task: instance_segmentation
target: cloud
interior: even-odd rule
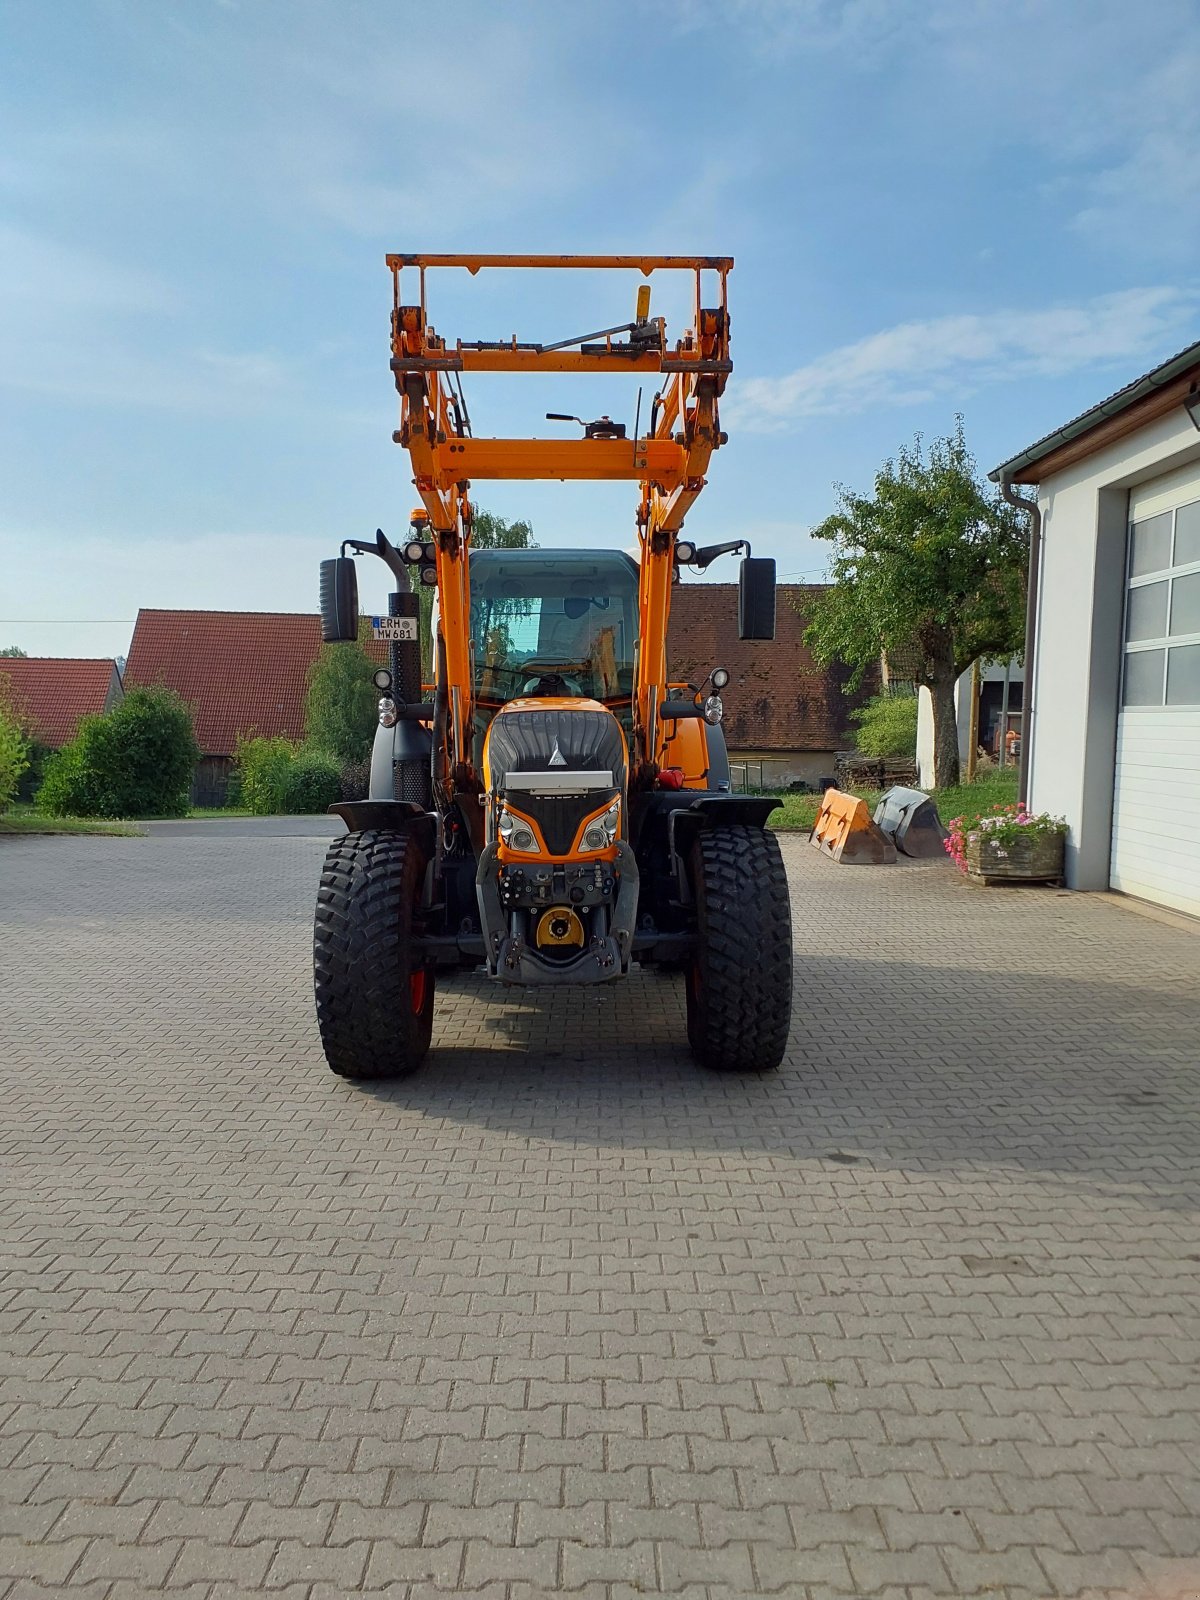
[[[1113,98],[1109,127],[1117,131],[1117,150],[1108,152],[1086,185],[1086,200],[1073,218],[1075,228],[1093,240],[1105,239],[1140,247],[1146,238],[1153,238],[1160,251],[1169,252],[1173,244],[1180,256],[1193,260],[1200,235],[1196,222],[1200,214],[1200,100],[1195,91],[1200,75],[1200,47],[1181,47],[1133,85],[1124,85]]]
[[[1128,290],[1096,297],[1082,304],[1031,311],[1005,310],[981,314],[963,314],[903,323],[837,349],[778,378],[753,377],[734,385],[726,409],[732,423],[741,430],[764,432],[782,431],[799,418],[820,415],[847,415],[886,405],[918,404],[946,394],[960,399],[981,386],[1030,376],[1057,377],[1083,369],[1152,358],[1185,341],[1199,298],[1194,292],[1163,286]]]

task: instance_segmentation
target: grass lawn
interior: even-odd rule
[[[138,824],[145,821],[162,820],[180,820],[148,817],[118,821],[84,818],[47,816],[36,811],[32,805],[19,803],[0,815],[0,834],[111,834],[121,836],[140,836],[145,832]],[[189,809],[185,819],[203,820],[250,817],[253,813],[243,808],[196,808]]]
[[[69,817],[53,817],[41,814],[28,805],[19,805],[0,815],[0,835],[59,835],[104,834],[122,836],[141,836],[143,831],[131,822]]]
[[[1003,772],[996,770],[979,777],[974,784],[963,784],[932,793],[941,820],[945,826],[955,817],[977,815],[988,810],[993,806],[1011,803],[1016,800],[1017,774],[1016,768],[1007,768]],[[780,796],[782,807],[771,815],[771,825],[781,831],[809,831],[813,826],[820,799],[818,795],[787,794]],[[880,791],[863,790],[861,796],[873,811],[880,797]]]

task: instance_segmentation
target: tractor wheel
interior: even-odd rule
[[[329,846],[319,886],[314,931],[314,971],[317,1020],[329,1068],[344,1077],[362,1081],[401,1078],[417,1067],[431,1043],[435,975],[431,966],[413,960],[412,939],[424,884],[426,857],[412,837],[401,833],[365,831],[339,837]]]
[[[784,1054],[789,1030],[792,990],[791,910],[785,871],[777,837],[763,828],[735,826],[699,832],[691,851],[691,880],[696,903],[698,945],[686,975],[687,1029],[692,1052],[704,1066],[721,1071],[762,1071],[777,1068]]]

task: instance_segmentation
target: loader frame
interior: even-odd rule
[[[727,441],[719,423],[719,400],[731,371],[727,282],[733,259],[715,256],[390,254],[386,259],[393,278],[391,367],[400,399],[400,423],[392,438],[407,449],[434,542],[448,702],[448,757],[439,787],[448,800],[461,790],[478,791],[479,776],[470,762],[473,685],[469,648],[471,503],[472,480],[628,480],[640,486],[635,525],[640,552],[639,607],[640,652],[633,703],[634,765],[647,777],[660,762],[665,734],[658,713],[668,691],[666,650],[676,539],[702,487],[712,453]],[[448,344],[430,325],[427,308],[427,273],[443,267],[477,273],[485,269],[634,269],[648,280],[654,272],[685,271],[694,277],[693,327],[669,347],[663,319],[649,317],[649,285],[640,289],[636,319],[622,327],[558,345],[505,341]],[[633,438],[590,436],[575,440],[473,438],[459,374],[468,373],[647,373],[661,376],[646,435]],[[716,282],[715,304],[703,305],[705,275]],[[404,299],[415,270],[416,300]]]

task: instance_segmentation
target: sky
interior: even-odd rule
[[[415,498],[406,454],[391,442],[398,406],[388,365],[389,251],[706,253],[731,255],[732,375],[721,410],[728,435],[686,529],[698,543],[746,536],[789,580],[821,577],[827,550],[809,531],[834,509],[837,483],[867,489],[879,464],[912,438],[949,433],[958,412],[984,472],[1200,336],[1200,0],[612,0],[603,6],[490,0],[0,0],[0,641],[37,654],[124,655],[138,606],[315,610],[318,562],[344,538],[403,533]],[[429,318],[448,339],[564,339],[629,319],[639,278],[617,274],[454,273],[429,274]],[[528,516],[541,545],[631,544],[634,486],[481,483],[473,498],[506,517]],[[637,380],[473,377],[466,392],[477,436],[554,431],[545,410],[634,419]],[[682,333],[680,289],[654,275],[652,311]],[[360,563],[363,605],[384,608],[385,570]],[[732,582],[732,560],[708,575]]]

